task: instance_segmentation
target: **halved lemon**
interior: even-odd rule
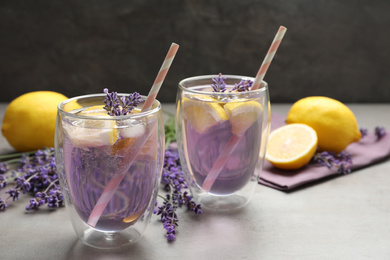
[[[242,135],[259,117],[263,111],[262,105],[256,101],[247,101],[234,101],[227,103],[223,107],[227,115],[232,126],[232,130],[233,134],[238,135]]]
[[[197,132],[202,133],[206,132],[210,128],[224,121],[229,120],[224,110],[217,100],[207,96],[201,95],[195,95],[190,98],[183,98],[183,115],[190,123]]]
[[[278,168],[290,170],[299,169],[308,163],[313,156],[317,148],[318,140],[316,131],[308,125],[295,123],[297,124],[289,124],[281,127],[271,132],[268,142],[266,154],[266,159],[273,165]]]

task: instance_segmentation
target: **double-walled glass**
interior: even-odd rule
[[[202,207],[218,210],[230,210],[239,208],[247,204],[252,196],[255,188],[258,184],[259,175],[263,164],[270,123],[270,107],[267,83],[263,81],[259,89],[241,92],[230,91],[235,84],[255,79],[250,77],[228,75],[224,75],[227,88],[225,92],[214,92],[211,86],[213,77],[218,79],[218,75],[207,75],[184,79],[179,84],[176,105],[177,109],[176,118],[176,131],[180,158],[186,180],[196,202],[202,204]]]
[[[152,214],[157,194],[163,164],[164,142],[164,132],[162,112],[160,103],[156,100],[150,110],[142,113],[137,107],[134,113],[122,116],[108,116],[103,107],[104,94],[94,94],[69,99],[59,104],[58,109],[55,142],[56,163],[65,202],[74,228],[78,236],[84,243],[97,248],[113,248],[133,243],[139,240],[144,233]],[[118,93],[118,97],[128,95]]]

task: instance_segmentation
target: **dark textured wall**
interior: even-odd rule
[[[82,0],[1,0],[0,5],[0,101],[6,102],[28,91],[41,90],[54,90],[70,96],[99,92],[105,87],[118,92],[138,92],[147,95],[171,42],[179,43],[180,48],[158,97],[162,102],[174,102],[177,84],[180,79],[194,75],[223,73],[254,76],[258,69],[279,26],[284,25],[288,30],[265,79],[270,85],[271,102],[291,102],[308,95],[325,95],[346,102],[390,102],[390,0],[287,0],[150,0]]]

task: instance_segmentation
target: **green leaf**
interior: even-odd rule
[[[165,112],[168,116],[168,120],[166,121],[164,125],[165,133],[165,139],[166,147],[168,147],[170,143],[175,142],[176,142],[176,136],[175,123],[175,119],[174,115],[170,113],[165,111]]]

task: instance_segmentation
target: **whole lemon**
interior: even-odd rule
[[[318,138],[318,146],[320,151],[332,151],[338,153],[342,151],[351,143],[359,141],[361,138],[361,133],[358,127],[357,121],[352,111],[345,105],[339,101],[331,98],[320,96],[311,96],[299,100],[293,104],[287,116],[286,123],[301,123],[311,126],[316,131]]]
[[[65,96],[59,93],[51,91],[37,91],[24,94],[13,100],[7,107],[4,115],[3,124],[1,130],[3,135],[12,147],[18,151],[23,152],[54,146],[54,138],[56,121],[57,105],[68,98]]]

